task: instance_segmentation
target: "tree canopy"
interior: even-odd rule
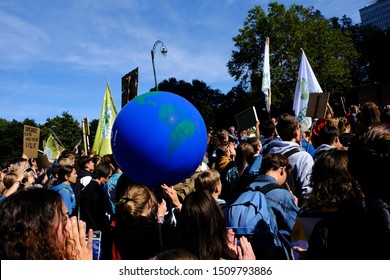
[[[249,11],[243,27],[239,30],[239,34],[233,38],[237,49],[232,51],[232,55],[227,65],[229,73],[249,92],[261,92],[262,69],[264,60],[263,55],[266,38],[270,37],[270,62],[271,76],[272,108],[287,111],[291,110],[301,55],[303,49],[323,90],[331,92],[333,100],[337,103],[340,96],[352,90],[352,66],[351,61],[357,60],[357,53],[354,48],[351,30],[333,27],[331,20],[326,18],[317,10],[312,7],[306,8],[300,5],[293,5],[288,9],[282,4],[273,2],[268,5],[268,14],[258,5]]]

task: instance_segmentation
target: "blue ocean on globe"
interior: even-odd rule
[[[161,184],[174,185],[191,176],[202,161],[207,147],[207,132],[205,123],[199,112],[190,102],[178,95],[169,92],[157,91],[143,94],[135,98],[125,105],[116,117],[112,130],[111,145],[114,157],[124,174],[136,183],[143,184],[151,188],[158,188]]]

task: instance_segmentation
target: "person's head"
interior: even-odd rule
[[[350,112],[353,114],[357,114],[359,111],[359,106],[355,105],[351,105],[350,108]]]
[[[195,179],[195,190],[198,191],[205,191],[209,193],[214,196],[215,193],[218,197],[220,195],[222,188],[222,184],[220,178],[220,174],[217,170],[213,169],[209,169],[199,173],[197,177]]]
[[[228,144],[229,140],[229,135],[226,129],[222,129],[218,130],[216,134],[217,138],[219,144],[225,145]]]
[[[284,155],[277,153],[268,153],[262,160],[261,169],[260,167],[259,174],[264,175],[268,175],[274,177],[279,185],[282,185],[286,181],[288,176],[292,169],[291,165],[290,165],[288,160]]]
[[[79,157],[77,161],[77,166],[78,166],[80,170],[84,170],[92,173],[94,169],[95,165],[92,158],[90,156],[86,155],[83,155]]]
[[[281,138],[284,141],[290,141],[299,142],[301,138],[300,127],[299,123],[295,117],[287,113],[280,115],[277,121],[276,130],[277,128],[277,133]]]
[[[72,184],[76,183],[77,179],[77,174],[76,170],[73,166],[69,165],[60,165],[57,174],[58,183],[63,183]]]
[[[326,125],[321,129],[319,135],[321,145],[322,144],[326,144],[331,146],[335,146],[337,148],[341,148],[342,146],[339,139],[340,134],[338,128],[334,127],[335,126]]]
[[[95,166],[95,168],[92,177],[94,179],[99,180],[101,184],[106,184],[112,174],[112,170],[109,164],[102,162]]]
[[[28,168],[25,172],[23,177],[22,182],[23,183],[25,187],[29,187],[35,184],[35,173],[32,168]]]
[[[74,166],[75,164],[76,158],[74,152],[63,152],[58,159],[58,164],[61,165],[69,165]]]
[[[360,111],[357,116],[358,122],[358,133],[364,133],[364,132],[368,127],[370,125],[374,123],[376,123],[380,121],[380,111],[378,107],[375,103],[371,102],[366,102],[360,109]]]
[[[255,155],[258,155],[260,152],[262,148],[262,145],[260,139],[257,137],[250,137],[245,139],[245,142],[251,145],[252,145],[254,152]]]
[[[340,133],[350,133],[351,131],[351,125],[347,117],[343,116],[344,117],[340,117],[338,123],[338,128]]]
[[[181,249],[172,249],[165,251],[161,252],[152,258],[150,259],[153,260],[197,260],[197,258],[191,253],[185,250]]]
[[[95,167],[96,166],[101,162],[102,158],[101,156],[97,155],[92,155],[92,159],[94,163]]]
[[[113,154],[107,154],[102,157],[102,162],[104,162],[110,165],[110,166],[113,171],[113,173],[117,171],[118,171],[119,167],[117,163]]]
[[[307,202],[311,206],[317,208],[336,208],[344,201],[351,199],[363,199],[363,194],[361,189],[355,179],[351,175],[347,168],[348,162],[347,150],[330,149],[322,153],[315,162],[312,168],[311,181],[312,193],[310,194]]]
[[[183,248],[193,254],[199,259],[204,260],[233,259],[234,257],[228,248],[228,243],[226,227],[226,223],[222,213],[215,200],[209,193],[202,191],[195,191],[186,196],[183,203],[180,219],[178,224]]]
[[[47,189],[37,188],[34,188],[23,191],[19,191],[11,195],[0,204],[0,258],[4,260],[6,259],[21,260],[59,260],[71,258],[65,251],[66,245],[72,246],[73,254],[77,254],[74,240],[69,240],[69,234],[65,228],[68,218],[66,207],[63,203],[60,195],[55,191]]]
[[[154,194],[147,186],[139,184],[130,183],[126,188],[122,190],[121,195],[116,205],[116,215],[118,219],[124,219],[127,217],[143,216],[153,218],[155,214],[155,210],[157,206],[157,201]]]
[[[260,132],[261,130],[261,135],[265,138],[267,138],[274,137],[276,133],[276,124],[275,126],[276,121],[274,122],[271,120],[265,120],[261,125]]]
[[[35,158],[29,158],[28,161],[29,166],[32,168],[37,169],[38,167],[37,162]]]
[[[13,172],[10,172],[6,174],[5,175],[3,178],[3,184],[5,189],[10,189],[14,183],[18,181],[18,176],[17,174]]]
[[[249,165],[253,163],[253,157],[255,153],[252,145],[248,143],[244,142],[237,146],[236,156],[235,160],[237,164],[237,167],[239,171],[239,175],[240,177],[243,173],[245,169],[247,164]]]
[[[348,169],[361,186],[366,196],[371,197],[377,197],[390,199],[390,188],[388,188],[390,164],[390,123],[377,123],[370,126],[365,133],[352,140],[349,146],[348,153],[349,162],[348,163]]]

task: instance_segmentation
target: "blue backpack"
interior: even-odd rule
[[[227,228],[233,229],[237,238],[241,236],[246,236],[250,241],[254,250],[257,259],[272,259],[276,251],[276,244],[275,235],[272,231],[270,225],[270,216],[267,205],[265,194],[275,188],[284,188],[275,183],[272,183],[261,187],[251,184],[248,189],[238,197],[236,201],[229,206],[226,212]]]

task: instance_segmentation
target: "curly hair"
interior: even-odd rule
[[[312,207],[316,209],[329,208],[336,208],[344,201],[351,199],[363,199],[364,197],[363,193],[359,185],[349,172],[347,168],[348,162],[348,154],[346,150],[330,149],[319,156],[319,157],[315,162],[312,169],[311,180],[312,193],[310,194],[307,203]]]
[[[50,260],[73,259],[79,253],[75,248],[75,241],[69,239],[69,234],[65,228],[67,220],[66,216],[62,211],[62,200],[60,195],[53,190],[33,188],[16,192],[5,199],[0,206],[0,259],[23,260]],[[61,244],[58,233],[61,223],[66,242],[65,244]],[[66,248],[70,246],[71,251],[68,255]]]

